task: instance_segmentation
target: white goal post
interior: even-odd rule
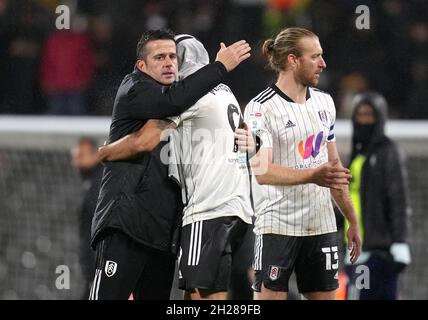
[[[0,146],[28,147],[34,144],[34,147],[55,148],[69,148],[76,140],[79,136],[90,136],[103,141],[107,138],[111,121],[111,117],[88,117],[78,116],[74,117],[58,116],[0,116]],[[405,152],[418,153],[426,154],[428,146],[428,121],[424,121],[414,120],[410,121],[400,120],[388,120],[386,127],[386,132],[389,137],[398,142]],[[338,119],[335,125],[335,132],[337,143],[340,153],[348,154],[350,146],[350,140],[352,132],[351,122],[347,120]]]

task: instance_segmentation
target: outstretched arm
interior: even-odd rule
[[[126,97],[127,101],[127,108],[120,111],[120,117],[143,120],[148,119],[162,119],[171,116],[177,116],[186,110],[213,88],[219,84],[226,73],[231,71],[235,68],[243,61],[249,58],[251,49],[249,45],[245,40],[241,40],[227,47],[223,43],[217,54],[216,61],[210,64],[205,66],[183,80],[176,82],[169,86],[160,85],[152,81],[141,81],[134,84],[129,90]]]
[[[360,234],[358,222],[352,202],[349,195],[349,190],[347,185],[338,185],[337,188],[331,188],[331,193],[333,198],[341,212],[348,221],[349,223],[349,227],[347,231],[348,245],[348,249],[350,250],[350,254],[351,262],[354,263],[356,262],[361,252],[362,242]],[[336,167],[343,168],[342,163],[341,163],[335,142],[329,142],[327,145],[328,152],[328,156],[329,160],[336,159]]]
[[[252,169],[259,184],[280,185],[296,185],[310,183],[314,183],[324,187],[340,189],[342,185],[347,186],[351,177],[348,169],[342,167],[336,166],[337,161],[330,161],[316,168],[306,169],[295,169],[273,163],[272,160],[272,148],[261,148],[255,156],[250,161]]]
[[[101,161],[106,161],[125,160],[133,157],[140,153],[152,151],[163,139],[167,135],[169,131],[168,129],[173,129],[177,126],[171,120],[148,120],[144,126],[138,131],[128,135],[110,144],[100,147],[98,151],[99,157]]]

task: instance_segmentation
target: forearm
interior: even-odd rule
[[[212,89],[218,85],[226,74],[227,72],[224,66],[219,62],[214,62],[200,69],[183,80],[175,83],[166,89],[167,98],[172,107],[176,106],[175,114],[171,115],[178,115],[186,110],[195,103]]]
[[[137,142],[138,137],[137,133],[133,133],[122,138],[110,144],[100,147],[98,151],[99,156],[101,161],[112,161],[123,160],[131,158],[139,153]]]
[[[358,222],[352,202],[350,198],[348,185],[338,185],[336,189],[330,189],[333,198],[336,203],[342,214],[346,218],[350,225],[358,225]],[[343,166],[338,153],[335,142],[331,142],[327,144],[328,156],[329,161],[332,160],[337,159],[338,162],[336,167],[343,168]]]
[[[311,169],[294,169],[275,164],[270,164],[266,173],[262,178],[265,184],[276,185],[296,185],[310,183],[312,182],[313,170]]]
[[[253,172],[255,175],[258,183],[264,185],[264,184],[271,185],[295,185],[309,183],[313,182],[314,169],[294,169],[290,168],[280,165],[272,163],[271,160],[263,149],[256,155],[250,161]]]
[[[129,94],[129,101],[130,105],[126,108],[124,117],[135,119],[160,119],[173,116],[177,116],[187,110],[212,89],[219,84],[226,73],[226,70],[220,62],[215,62],[202,68],[183,80],[176,82],[170,86],[161,86],[154,83],[137,85],[131,94]]]
[[[250,160],[252,170],[259,184],[280,185],[295,185],[313,183],[323,187],[332,188],[337,188],[341,190],[341,185],[348,185],[351,177],[349,174],[349,170],[338,165],[338,159],[327,162],[315,168],[305,169],[295,169],[273,163],[272,148],[263,148],[265,149],[260,149],[256,156]]]
[[[348,186],[342,186],[338,189],[331,189],[331,191],[333,198],[341,212],[348,221],[349,227],[345,231],[347,243],[347,249],[350,250],[350,261],[352,264],[356,263],[361,252],[362,247],[361,232],[359,224],[349,194]]]
[[[358,225],[358,222],[352,202],[349,195],[349,191],[348,186],[344,185],[339,190],[337,189],[330,189],[331,191],[332,196],[336,204],[344,217],[346,218],[350,225]]]
[[[128,135],[108,145],[99,148],[99,156],[102,161],[108,161],[125,160],[133,157],[140,153],[152,151],[169,133],[177,125],[171,121],[167,119],[165,120],[148,120],[143,127],[138,131]]]

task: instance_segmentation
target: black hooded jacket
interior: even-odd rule
[[[168,177],[168,164],[161,161],[161,152],[165,152],[164,147],[167,142],[162,142],[151,152],[143,153],[139,157],[125,161],[106,162],[103,175],[100,193],[92,224],[92,247],[102,237],[103,231],[107,228],[118,229],[125,233],[136,241],[152,248],[175,254],[177,250],[178,233],[181,226],[181,202],[179,186]],[[109,138],[109,144],[138,130],[150,119],[159,119],[180,114],[191,106],[211,89],[220,83],[226,72],[225,68],[219,61],[206,66],[184,80],[169,86],[162,85],[146,74],[137,69],[124,78],[118,90],[115,100]]]
[[[383,250],[388,251],[391,244],[397,242],[406,242],[408,230],[408,217],[410,210],[408,203],[407,177],[403,158],[398,149],[396,144],[385,135],[384,130],[387,114],[387,104],[384,98],[373,91],[356,96],[353,102],[353,113],[352,120],[355,129],[355,117],[356,111],[364,102],[370,105],[375,109],[376,120],[371,139],[361,152],[361,146],[356,139],[354,128],[351,162],[360,152],[367,157],[362,169],[360,196],[361,198],[362,222],[364,230],[363,250],[368,251]]]

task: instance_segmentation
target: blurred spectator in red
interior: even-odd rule
[[[95,56],[93,47],[89,36],[86,31],[87,22],[84,18],[75,16],[72,20],[72,26],[71,30],[56,30],[48,37],[42,51],[40,73],[40,83],[48,102],[48,113],[60,115],[77,115],[86,113],[85,91],[89,86],[94,75],[95,65]]]

